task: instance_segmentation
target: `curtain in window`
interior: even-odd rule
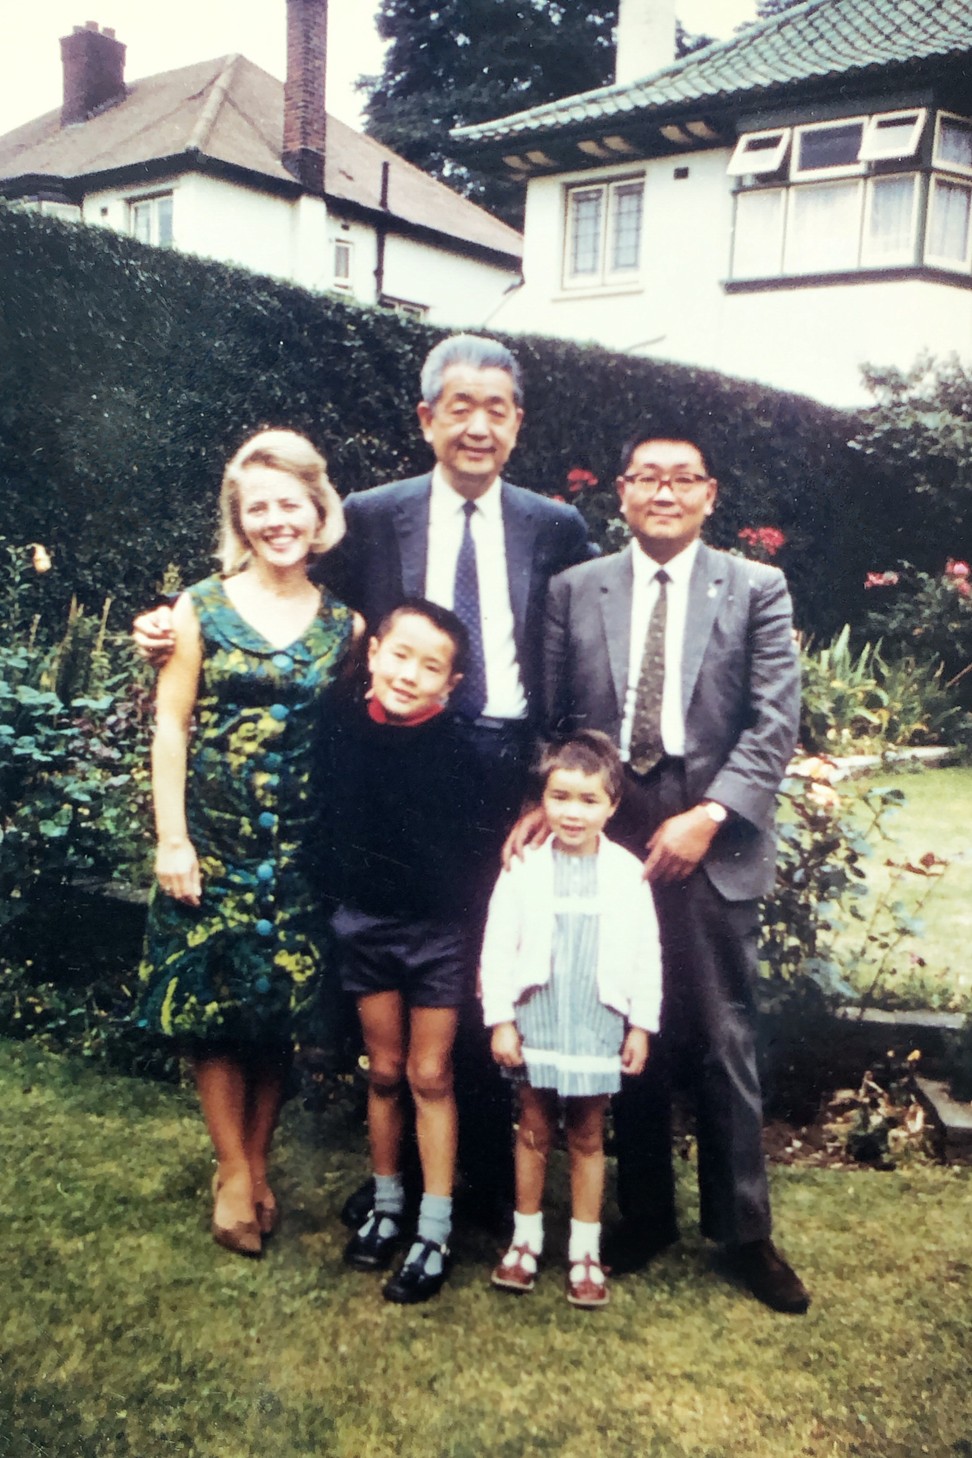
[[[824,272],[855,268],[858,264],[861,186],[859,182],[819,184],[791,189],[784,270],[790,273]]]
[[[915,175],[906,175],[874,179],[870,185],[869,209],[864,246],[864,262],[878,262],[906,259],[911,262],[913,246],[913,228]]]
[[[962,264],[967,263],[969,248],[969,227],[972,214],[972,189],[963,184],[936,178],[933,186],[926,254],[937,260],[946,260]]]
[[[740,193],[736,199],[736,210],[733,243],[732,278],[777,277],[781,271],[784,204],[784,192],[779,189]]]

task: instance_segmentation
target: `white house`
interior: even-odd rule
[[[920,352],[972,354],[972,4],[967,0],[809,0],[673,63],[675,19],[670,0],[621,0],[616,84],[453,133],[469,160],[523,178],[527,191],[523,285],[496,316],[496,327],[595,341],[610,348],[707,367],[843,405],[862,401],[861,362],[908,367]]]
[[[111,31],[89,21],[61,41],[64,75],[63,107],[0,137],[0,198],[84,222],[101,224],[152,243],[239,265],[316,290],[334,289],[365,304],[378,303],[446,325],[481,325],[492,316],[521,269],[522,238],[516,231],[377,143],[326,114],[324,91],[327,0],[287,0],[287,80],[284,85],[241,55],[231,55],[128,83],[124,75],[125,48]]]

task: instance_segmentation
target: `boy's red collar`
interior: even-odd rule
[[[431,720],[443,712],[445,706],[441,704],[435,704],[415,716],[405,720],[391,718],[377,699],[372,697],[367,700],[367,711],[372,721],[381,724],[393,724],[402,727],[411,727],[418,726]]]

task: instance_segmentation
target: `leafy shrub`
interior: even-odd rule
[[[904,561],[897,570],[870,573],[866,583],[872,595],[872,605],[866,619],[868,631],[880,635],[886,654],[904,660],[941,664],[943,688],[954,690],[956,698],[967,707],[972,707],[972,583],[967,562],[949,559],[941,573],[929,574]]]
[[[850,625],[845,625],[831,642],[816,647],[811,640],[801,646],[802,685],[801,744],[812,753],[841,754],[879,750],[885,747],[956,743],[963,741],[965,716],[954,688],[943,683],[944,668],[936,658],[888,653],[882,640],[853,648]]]
[[[147,846],[143,825],[148,781],[148,691],[138,680],[130,649],[107,639],[103,620],[93,624],[75,607],[59,640],[42,649],[37,613],[25,628],[28,613],[36,606],[37,583],[19,569],[23,552],[0,539],[0,562],[9,568],[0,574],[0,587],[13,625],[0,649],[0,926],[15,919],[33,901],[82,873],[142,877]],[[123,669],[112,669],[112,649],[122,655]]]

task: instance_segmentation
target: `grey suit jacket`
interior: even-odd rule
[[[772,826],[776,793],[796,743],[800,703],[799,657],[793,637],[791,602],[781,571],[700,545],[692,572],[682,667],[682,698],[686,730],[685,761],[689,804],[709,797],[727,806],[735,815],[716,837],[703,865],[714,885],[729,900],[753,900],[769,891],[775,876],[775,842]],[[599,728],[619,740],[628,673],[633,574],[630,549],[567,571],[551,583],[546,612],[544,651],[544,699],[548,725],[561,732],[580,727]]]
[[[344,500],[348,535],[322,562],[320,573],[338,596],[362,614],[372,629],[404,597],[424,594],[426,573],[431,473],[352,494]],[[505,530],[508,578],[517,652],[529,705],[534,713],[539,711],[543,610],[548,581],[556,573],[587,559],[595,552],[588,539],[586,524],[576,509],[503,481],[501,485],[501,506]]]

